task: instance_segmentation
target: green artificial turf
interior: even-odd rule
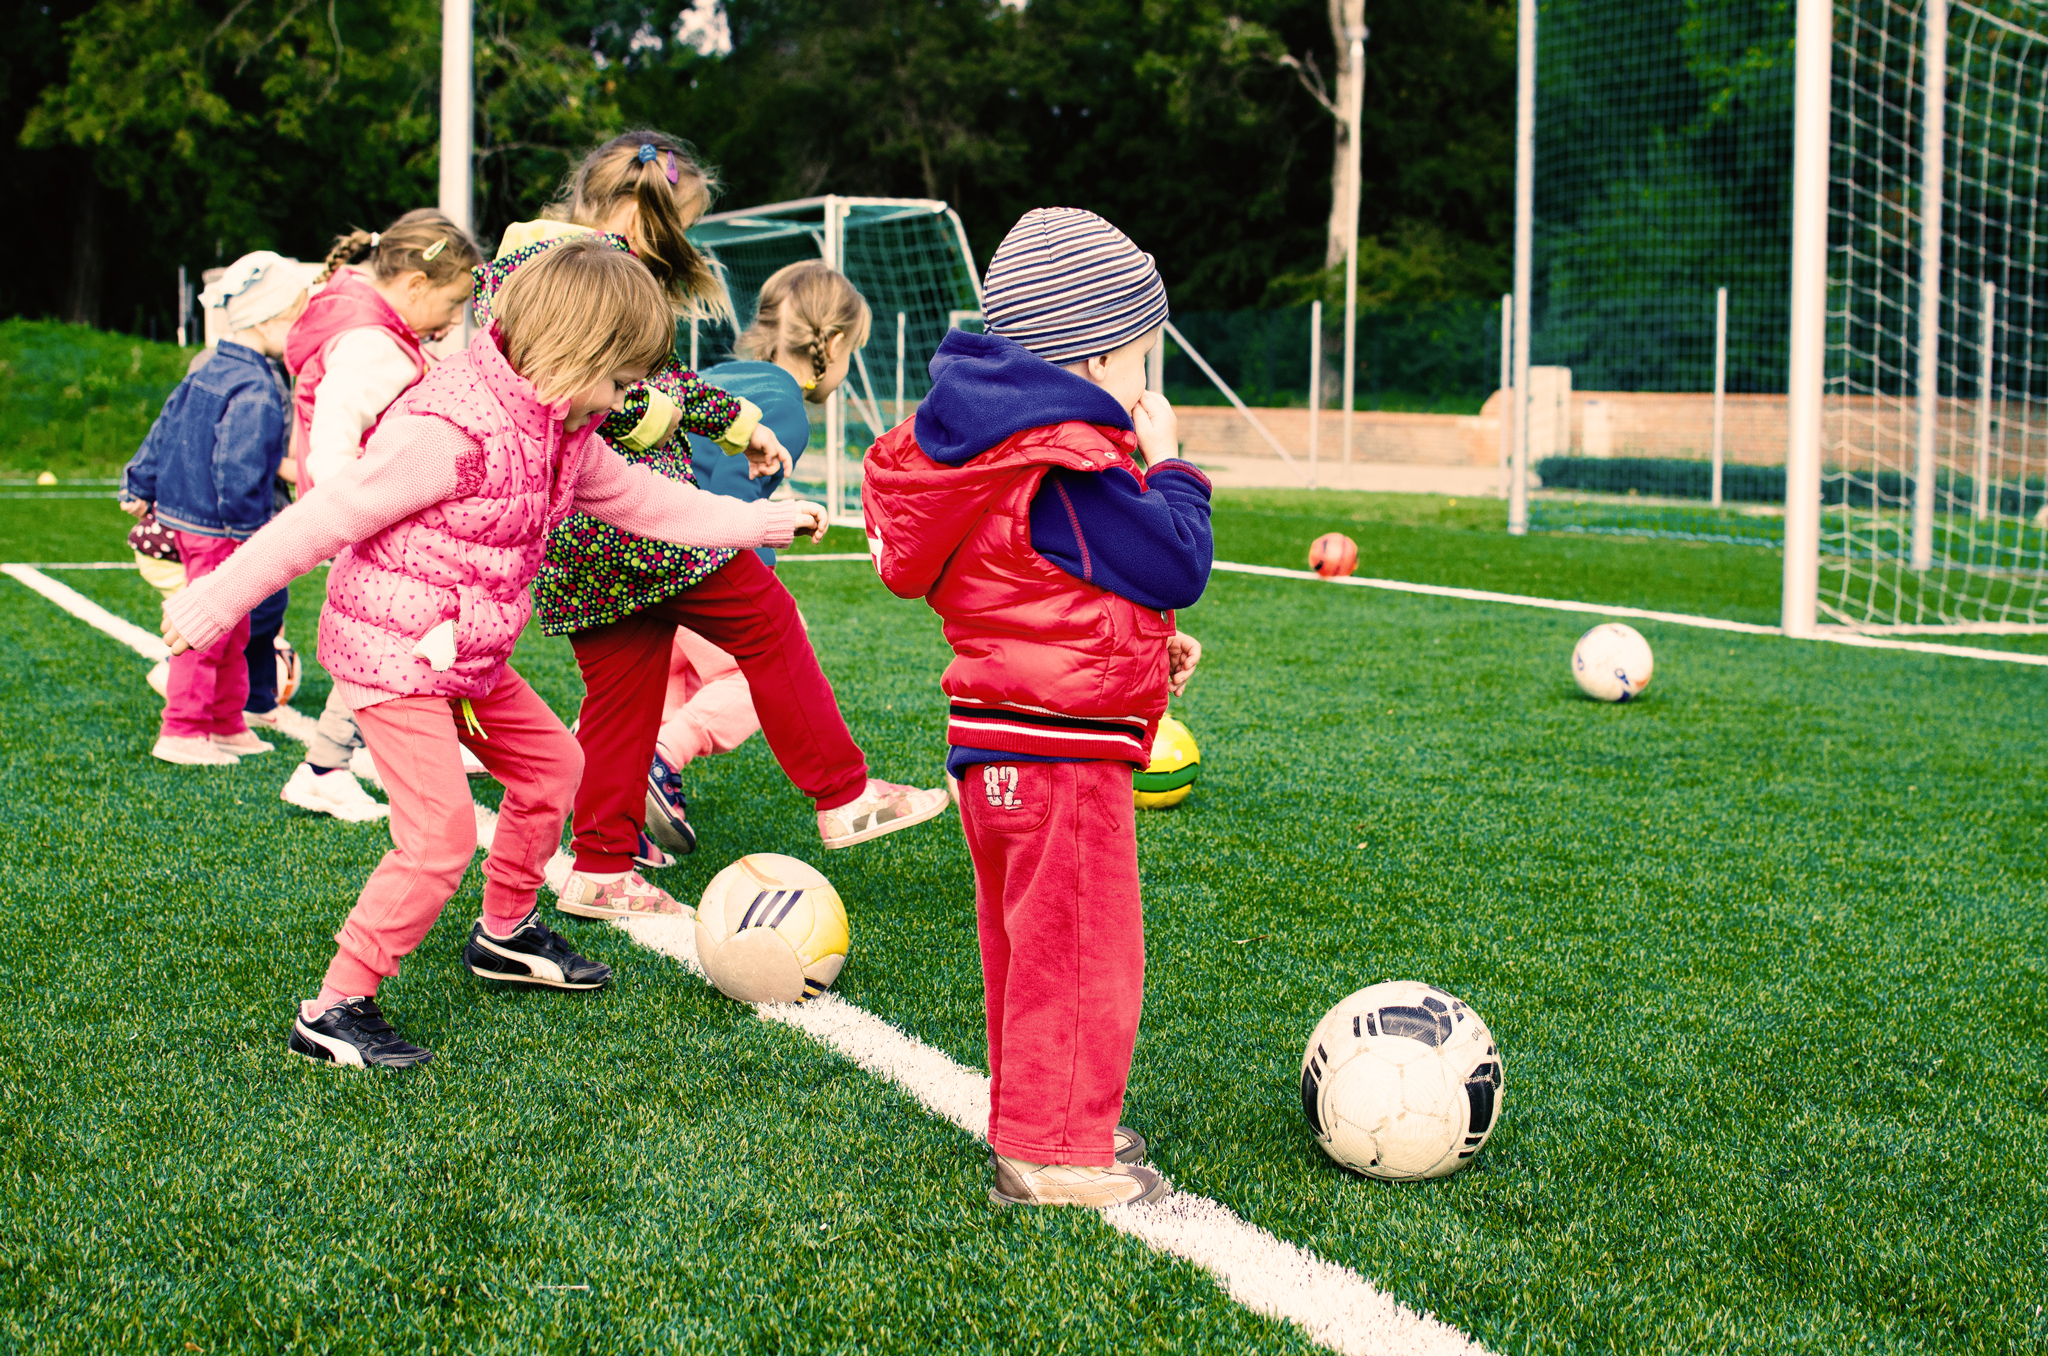
[[[197,350],[51,321],[0,319],[0,477],[32,476],[47,471],[61,478],[115,476],[128,461]]]
[[[1506,1351],[2048,1351],[2048,1007],[2038,670],[1642,623],[1659,659],[1650,695],[1620,708],[1581,699],[1565,667],[1584,616],[1223,574],[1182,621],[1208,654],[1179,713],[1203,745],[1204,776],[1182,809],[1142,817],[1149,996],[1126,1113],[1172,1178]],[[153,765],[154,708],[138,658],[10,582],[0,581],[8,921],[0,1047],[0,1342],[27,1350],[952,1349],[1084,1351],[1302,1349],[1296,1330],[1248,1316],[1205,1279],[1082,1217],[991,1210],[978,1148],[877,1080],[741,1009],[603,925],[561,923],[621,978],[594,998],[503,996],[455,963],[480,888],[473,877],[384,1002],[442,1061],[401,1076],[338,1076],[285,1057],[289,1004],[316,983],[333,931],[385,834],[297,814],[276,802],[290,752],[219,772]],[[968,858],[947,820],[830,856],[759,739],[687,773],[702,849],[659,878],[686,900],[739,852],[788,851],[829,871],[854,918],[845,996],[971,1065],[983,1058]],[[1470,1170],[1433,1185],[1378,1185],[1325,1162],[1305,1129],[1296,1085],[1302,1043],[1321,1012],[1356,986],[1404,976],[1434,981],[1476,1005],[1500,1039],[1508,1082],[1500,1127]],[[1686,556],[1624,540],[1509,540],[1464,502],[1232,495],[1218,507],[1219,555],[1293,565],[1309,528],[1353,531],[1366,573],[1574,596],[1692,611],[1723,595],[1764,607],[1766,569],[1724,547]],[[849,721],[879,776],[934,783],[943,754],[942,640],[927,608],[891,598],[859,562],[784,566]],[[564,716],[581,693],[565,643],[528,636],[515,662]],[[66,572],[64,581],[146,625],[155,595],[127,572]],[[289,630],[309,651],[318,580],[297,586]],[[12,559],[43,529],[0,515]]]

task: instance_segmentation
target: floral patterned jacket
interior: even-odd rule
[[[550,635],[568,634],[617,621],[704,580],[733,557],[732,550],[679,546],[629,533],[577,512],[553,529],[533,591],[543,631]],[[598,432],[621,456],[671,479],[696,484],[686,433],[697,433],[733,453],[743,450],[760,419],[760,409],[707,383],[671,358],[628,392],[625,411],[608,415]],[[508,227],[496,258],[478,269],[475,308],[479,324],[489,327],[495,293],[518,268],[565,238],[595,232],[569,223],[537,220]],[[674,435],[658,441],[679,408],[683,417]],[[623,237],[606,233],[602,237],[622,250],[630,249]]]

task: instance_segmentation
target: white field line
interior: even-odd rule
[[[1357,1273],[1274,1236],[1210,1199],[1178,1191],[1158,1202],[1102,1212],[1102,1221],[1152,1248],[1206,1270],[1233,1300],[1262,1315],[1293,1323],[1320,1346],[1351,1356],[1487,1356],[1484,1348],[1461,1331],[1402,1304]],[[829,992],[806,1004],[757,1006],[759,1018],[793,1028],[894,1084],[937,1116],[978,1139],[986,1138],[990,1080],[894,1026]],[[166,656],[164,642],[30,567],[9,564],[1,569],[70,613],[152,660]],[[643,918],[614,923],[635,942],[671,958],[701,978],[691,919]],[[304,741],[317,722],[295,710],[278,731]],[[485,806],[475,805],[480,844],[487,847],[497,816]],[[556,877],[563,857],[559,853],[549,876]]]

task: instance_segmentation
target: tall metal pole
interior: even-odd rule
[[[907,333],[907,312],[899,311],[896,316],[896,346],[895,413],[896,423],[900,425],[904,419],[905,393],[906,387]]]
[[[700,336],[698,320],[693,317],[689,324],[689,367],[692,372],[699,370],[699,348]]]
[[[1920,246],[1915,480],[1912,511],[1911,566],[1916,571],[1932,567],[1940,355],[1941,251],[1943,219],[1947,20],[1947,0],[1926,0],[1923,58],[1922,171],[1919,218]]]
[[[1833,0],[1797,0],[1795,36],[1795,81],[1786,489],[1781,625],[1788,636],[1812,636],[1816,628],[1827,289],[1827,248]]]
[[[1994,344],[1994,325],[1998,288],[1986,279],[1980,283],[1980,324],[1978,376],[1979,396],[1976,423],[1976,452],[1974,484],[1975,514],[1980,518],[1989,515],[1991,504],[1991,456]]]
[[[1509,475],[1514,437],[1515,419],[1512,384],[1513,370],[1512,336],[1513,332],[1513,294],[1503,293],[1501,300],[1501,331],[1499,387],[1501,399],[1500,413],[1501,429],[1499,443],[1499,475],[1497,485],[1497,497],[1505,499],[1509,493]]]
[[[1533,256],[1533,215],[1536,95],[1537,0],[1520,0],[1518,16],[1518,57],[1512,347],[1513,464],[1510,477],[1508,531],[1523,536],[1528,530],[1528,488],[1531,394],[1529,377]]]
[[[1348,188],[1345,278],[1345,319],[1343,397],[1344,402],[1343,463],[1348,467],[1352,460],[1355,410],[1357,249],[1362,191],[1361,178],[1362,100],[1364,81],[1364,43],[1368,31],[1361,25],[1349,30],[1349,59],[1355,74],[1346,115],[1347,136]]]
[[[473,69],[471,0],[443,0],[438,201],[439,209],[465,231],[473,233],[472,208],[473,117],[472,100]]]
[[[1309,423],[1308,455],[1309,465],[1309,488],[1316,488],[1317,482],[1321,396],[1320,382],[1322,363],[1322,304],[1319,299],[1311,302],[1309,376],[1308,389]]]
[[[825,400],[827,505],[828,521],[839,519],[843,511],[844,402],[842,392],[836,388]],[[824,198],[824,258],[829,267],[843,272],[843,242],[842,203],[840,197],[829,195]]]
[[[1716,324],[1712,447],[1711,506],[1719,508],[1723,502],[1725,439],[1725,403],[1728,309],[1728,288],[1720,285],[1716,293]]]

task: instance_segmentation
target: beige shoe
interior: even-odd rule
[[[602,883],[594,882],[580,873],[572,872],[558,891],[558,907],[563,913],[592,918],[625,918],[651,916],[695,917],[695,909],[678,901],[661,888],[646,881],[636,872],[630,872],[621,880]]]
[[[1084,1165],[1039,1164],[998,1155],[995,1159],[995,1185],[990,1192],[991,1200],[1000,1205],[1078,1206],[1095,1209],[1148,1202],[1168,1194],[1170,1189],[1158,1171],[1138,1165],[1120,1164],[1107,1168]]]
[[[246,730],[234,735],[213,735],[211,741],[215,747],[238,757],[254,755],[273,751],[276,746]]]
[[[159,737],[152,749],[152,755],[159,760],[179,765],[214,766],[234,765],[240,761],[236,754],[220,747],[210,739],[199,737],[177,737],[164,735]]]
[[[846,805],[818,812],[818,827],[825,849],[843,848],[929,820],[947,809],[950,797],[944,789],[925,790],[871,779],[858,799]]]

